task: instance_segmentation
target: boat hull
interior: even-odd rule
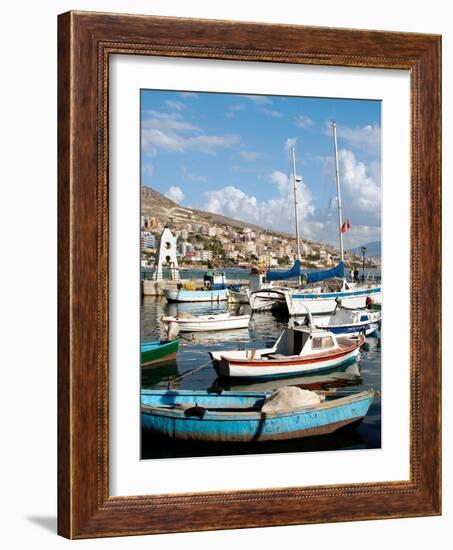
[[[141,349],[141,367],[152,367],[159,366],[173,362],[175,360],[179,344],[179,340],[174,340],[167,342],[151,342],[142,344]]]
[[[290,378],[305,374],[315,373],[336,368],[341,366],[345,366],[356,361],[359,354],[359,348],[336,357],[325,359],[311,360],[277,361],[250,361],[230,360],[224,356],[220,361],[214,361],[214,366],[219,376],[230,378],[240,378],[244,380]]]
[[[228,442],[259,442],[279,440],[297,439],[312,436],[328,434],[348,425],[360,422],[366,415],[373,400],[374,392],[367,391],[361,393],[290,411],[269,413],[253,412],[223,412],[218,409],[214,411],[207,409],[203,417],[186,416],[184,412],[176,409],[166,409],[146,404],[147,400],[142,391],[142,427],[149,432],[174,439],[189,441]],[[204,407],[209,405],[198,395],[192,402]],[[222,402],[225,394],[234,392],[226,392],[211,399]],[[263,401],[266,395],[257,393],[257,400]]]
[[[350,309],[356,309],[365,308],[367,304],[367,298],[369,297],[374,301],[379,303],[382,298],[381,287],[374,287],[372,288],[337,292],[323,293],[307,293],[295,291],[286,291],[284,294],[288,314],[292,316],[302,316],[307,314],[307,307],[312,315],[321,314],[328,314],[334,312],[338,304],[337,300],[341,300],[342,305]]]
[[[220,319],[191,319],[163,318],[164,323],[169,323],[174,322],[178,324],[180,332],[199,332],[216,331],[238,329],[247,328],[250,320],[250,315],[244,315],[242,316],[233,316]]]
[[[185,290],[179,290],[167,289],[163,292],[168,302],[218,302],[227,300],[227,289],[215,290],[210,291],[206,290],[193,291]]]
[[[250,304],[252,311],[266,311],[280,309],[285,309],[286,305],[285,296],[281,292],[272,290],[260,290],[250,294]]]
[[[360,336],[360,334],[364,334],[365,336],[369,336],[378,331],[380,323],[378,322],[371,322],[362,324],[337,326],[327,325],[314,325],[318,328],[325,329],[334,334],[338,337],[343,337],[354,338]]]

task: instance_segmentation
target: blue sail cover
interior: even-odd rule
[[[340,262],[336,267],[330,269],[318,271],[304,273],[308,283],[314,283],[322,281],[328,279],[336,277],[343,278],[344,276],[344,263]]]
[[[307,283],[314,283],[336,277],[344,278],[344,263],[340,262],[336,267],[330,269],[310,272],[303,272],[300,268],[300,261],[296,260],[292,268],[286,271],[269,271],[266,275],[267,281],[274,281],[290,279],[296,277],[303,276]]]
[[[296,260],[293,266],[290,270],[282,271],[269,271],[266,275],[267,281],[273,281],[284,280],[292,278],[297,277],[301,274],[300,265],[300,261]]]

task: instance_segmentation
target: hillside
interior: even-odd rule
[[[158,219],[163,224],[167,224],[171,227],[180,228],[187,224],[199,224],[229,226],[240,232],[240,229],[249,228],[256,232],[265,234],[272,237],[274,236],[280,239],[286,239],[294,242],[295,238],[293,234],[273,230],[239,220],[213,213],[181,206],[154,189],[146,186],[142,186],[142,192],[141,211],[142,215]],[[315,252],[322,249],[331,254],[339,254],[338,248],[328,244],[306,239],[302,236],[301,241],[305,243]],[[380,240],[379,242],[367,243],[367,257],[380,257]],[[360,246],[349,251],[351,253],[360,257],[361,253]]]
[[[181,206],[169,199],[159,192],[149,187],[142,186],[142,203],[141,210],[143,215],[154,217],[164,222],[185,222],[227,225],[239,229],[247,227],[259,232],[275,235],[284,238],[295,238],[292,234],[266,229],[260,226],[227,217],[217,214],[195,209],[191,209]]]

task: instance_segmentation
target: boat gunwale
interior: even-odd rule
[[[201,319],[196,316],[189,318],[180,319],[176,317],[163,317],[162,320],[164,323],[168,323],[175,322],[179,324],[202,323],[206,323],[215,321],[216,322],[231,322],[235,321],[240,320],[250,319],[251,315],[243,315],[239,316],[233,316],[221,318],[217,318],[213,317],[206,319]],[[208,317],[207,315],[205,316],[199,316],[202,317]]]

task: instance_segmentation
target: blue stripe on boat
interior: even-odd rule
[[[378,288],[368,289],[356,291],[345,292],[323,293],[318,293],[296,294],[292,295],[292,299],[308,299],[331,298],[357,296],[368,295],[382,292],[380,287]]]

